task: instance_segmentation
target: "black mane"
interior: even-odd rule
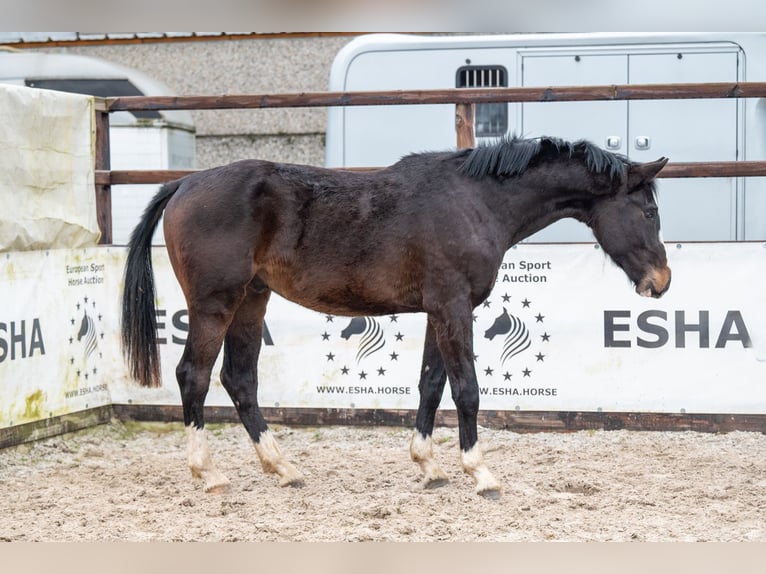
[[[473,149],[460,152],[457,155],[468,155],[460,168],[460,172],[471,178],[480,178],[487,175],[500,176],[512,176],[522,174],[534,159],[552,156],[556,154],[567,153],[569,157],[583,157],[588,169],[596,173],[608,172],[611,178],[624,175],[629,161],[626,157],[605,151],[587,140],[571,142],[551,137],[524,139],[513,136],[504,138],[493,144],[482,144]]]

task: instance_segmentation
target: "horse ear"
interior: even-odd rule
[[[634,163],[629,166],[627,182],[629,190],[634,189],[654,179],[667,163],[669,158],[663,157],[655,161],[646,163]]]

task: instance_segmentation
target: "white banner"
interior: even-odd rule
[[[123,370],[115,336],[119,324],[116,312],[116,293],[119,286],[114,280],[115,272],[124,258],[122,249],[92,249],[83,250],[54,250],[42,252],[17,252],[0,254],[0,300],[2,304],[0,315],[0,426],[5,427],[110,404],[109,386],[115,374]]]
[[[492,294],[475,310],[474,333],[476,365],[483,409],[508,410],[766,414],[766,308],[762,286],[766,277],[766,246],[760,243],[668,245],[673,278],[669,292],[660,300],[639,297],[623,274],[593,245],[520,245],[507,253]],[[120,247],[4,254],[0,299],[0,428],[108,403],[164,405],[181,404],[174,372],[187,336],[188,322],[183,298],[163,248],[155,248],[153,254],[157,282],[163,382],[160,389],[142,389],[128,379],[119,347],[119,311],[125,251]],[[273,295],[268,311],[260,364],[260,405],[270,407],[416,409],[425,320],[422,314],[350,319],[311,312]],[[218,379],[220,357],[206,404],[232,405]],[[448,388],[441,406],[453,408]]]
[[[94,99],[89,96],[0,84],[0,206],[0,252],[83,247],[97,244],[100,234],[98,227],[94,181],[95,132]]]

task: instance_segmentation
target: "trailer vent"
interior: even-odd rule
[[[456,88],[483,88],[508,87],[508,77],[506,68],[499,66],[465,66],[458,69],[456,76]],[[477,104],[475,111],[475,137],[499,137],[505,135],[508,129],[508,105],[504,103],[489,103],[485,104]]]

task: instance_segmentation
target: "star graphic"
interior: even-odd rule
[[[401,332],[399,332],[395,335],[396,341],[402,341],[404,336]]]
[[[395,352],[392,352],[390,355],[391,360],[394,361],[398,360],[399,355]]]
[[[71,324],[74,325],[75,323],[75,319],[73,318],[71,319],[70,320]]]
[[[342,366],[341,372],[343,375],[347,375],[349,372],[349,371],[348,367],[344,366],[343,368]]]
[[[80,308],[80,304],[79,301],[76,305],[77,310],[81,309]]]
[[[541,338],[543,342],[549,342],[550,336],[546,331],[542,336],[541,334]]]
[[[493,369],[492,369],[489,367],[488,367],[484,370],[485,374],[485,375],[490,376],[493,374]]]
[[[503,376],[505,378],[503,379],[507,381],[511,380],[512,374],[508,372],[505,372]]]
[[[377,371],[379,376],[384,376],[386,371],[385,370],[383,367],[380,367]]]
[[[331,323],[329,322],[333,322],[333,316],[331,315],[326,315],[326,322]]]
[[[393,324],[394,323],[398,322],[398,316],[396,315],[392,315],[390,316],[390,320]]]
[[[503,302],[509,302],[511,297],[511,296],[506,293],[502,297]]]
[[[523,371],[523,373],[524,377],[528,377],[531,375],[531,371],[527,368],[526,367]]]
[[[362,379],[366,379],[367,377],[367,373],[363,371],[362,370],[359,374],[359,378]]]
[[[537,353],[539,354],[536,354],[537,361],[542,362],[544,361],[544,357],[546,356],[541,353]]]
[[[322,336],[322,340],[326,341],[329,340],[330,336],[328,332],[327,334],[326,330],[321,336]]]
[[[86,295],[84,298],[84,301],[87,305],[88,299],[88,298]]]
[[[527,299],[525,298],[522,302],[522,304],[524,308],[528,308],[529,307],[531,302]]]
[[[335,355],[332,353],[328,353],[326,356],[328,362],[330,361],[334,361]]]
[[[542,323],[544,318],[544,316],[538,313],[539,314],[535,316],[536,320],[536,322],[538,322]]]
[[[73,342],[73,337],[70,337],[69,339],[69,343],[72,344]]]
[[[492,303],[488,300],[485,300],[482,305],[483,305],[484,308],[489,308],[491,304]]]

